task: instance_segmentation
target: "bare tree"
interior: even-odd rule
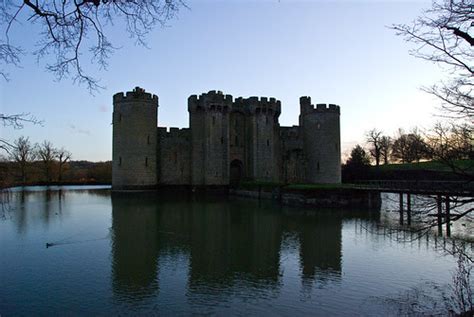
[[[26,123],[37,124],[41,125],[44,123],[35,117],[28,113],[11,114],[9,115],[0,113],[0,125],[3,125],[5,127],[9,126],[15,129],[22,129]],[[14,145],[4,139],[0,137],[0,150],[10,153],[14,147]],[[0,58],[1,60],[1,55]]]
[[[35,148],[30,141],[28,137],[20,137],[14,141],[10,155],[10,158],[17,163],[20,169],[21,177],[22,182],[25,183],[27,180],[27,168],[30,163],[35,159],[36,155]]]
[[[68,151],[63,148],[62,148],[58,150],[57,149],[56,156],[58,160],[58,181],[61,182],[62,180],[62,176],[65,165],[71,158],[72,154]]]
[[[370,154],[374,159],[377,167],[378,166],[380,165],[381,151],[381,147],[382,131],[380,131],[374,128],[366,133],[366,141],[369,145],[370,146],[369,151]]]
[[[380,153],[382,160],[383,158],[384,165],[386,165],[389,163],[390,155],[391,157],[392,143],[392,139],[388,136],[382,136],[380,140]]]
[[[427,142],[427,150],[431,158],[442,163],[450,168],[455,173],[462,176],[466,179],[474,180],[474,166],[471,164],[463,164],[462,160],[472,158],[474,154],[473,144],[474,140],[471,127],[467,124],[456,124],[452,123],[448,124],[437,123],[426,136]]]
[[[51,182],[52,180],[52,174],[53,164],[57,154],[56,155],[57,151],[53,146],[51,142],[45,140],[42,144],[38,145],[37,146],[37,154],[43,165],[43,168],[45,176],[47,182]]]
[[[146,46],[146,36],[158,25],[164,26],[169,20],[173,18],[181,7],[185,6],[184,0],[89,0],[67,1],[60,0],[40,1],[17,1],[5,0],[0,2],[0,24],[4,29],[4,40],[0,39],[0,74],[6,79],[8,75],[1,66],[8,64],[19,65],[22,49],[11,42],[10,36],[13,26],[22,22],[31,23],[32,28],[40,31],[37,43],[37,50],[33,52],[38,59],[54,56],[53,61],[46,65],[46,69],[51,72],[59,79],[70,76],[74,82],[85,84],[91,92],[100,88],[98,79],[85,72],[81,62],[85,55],[90,59],[91,63],[97,63],[100,69],[107,69],[107,60],[116,48],[109,40],[106,34],[106,28],[112,26],[114,21],[119,20],[124,21],[126,30],[131,37],[135,39],[137,44]]]
[[[444,66],[448,73],[448,77],[446,81],[424,89],[439,98],[447,116],[466,119],[471,123],[474,116],[474,70],[473,65],[474,55],[472,31],[474,27],[474,13],[471,0],[439,0],[434,2],[431,9],[425,11],[425,13],[410,25],[393,25],[392,28],[407,41],[415,44],[415,48],[410,51],[413,56]]]
[[[15,66],[19,66],[20,62],[20,56],[22,52],[19,48],[15,47],[4,42],[0,40],[0,65],[6,64],[10,64]],[[0,77],[3,77],[4,81],[9,79],[8,74],[5,69],[2,66],[0,69]]]
[[[392,150],[392,158],[395,160],[400,161],[403,163],[407,163],[413,161],[410,157],[409,150],[409,140],[407,134],[401,129],[399,129],[397,133],[398,133],[397,137],[394,140]]]
[[[414,161],[418,162],[422,159],[427,157],[427,147],[426,143],[423,138],[420,134],[417,129],[413,129],[410,133],[405,133],[402,129],[398,129],[398,136],[394,139],[392,147],[392,158],[400,161],[403,163],[410,163]]]

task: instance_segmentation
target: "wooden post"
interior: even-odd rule
[[[407,194],[407,223],[410,227],[411,223],[411,196],[408,192]]]
[[[451,234],[450,223],[450,200],[449,196],[446,196],[446,200],[445,204],[446,214],[446,234],[449,238]]]
[[[436,201],[437,203],[437,217],[438,231],[438,235],[442,236],[442,200],[441,195],[437,195]]]
[[[400,193],[399,196],[399,204],[400,220],[400,225],[403,225],[404,224],[404,220],[403,205],[403,193]]]

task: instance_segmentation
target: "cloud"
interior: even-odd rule
[[[76,126],[72,124],[70,124],[69,127],[73,133],[89,135],[91,134],[90,130],[82,129],[81,128]]]

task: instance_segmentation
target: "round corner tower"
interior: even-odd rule
[[[304,151],[306,158],[306,182],[311,183],[341,183],[341,168],[340,121],[340,110],[339,106],[332,104],[317,104],[315,108],[311,103],[310,97],[300,97],[300,124],[303,134]]]
[[[117,189],[145,187],[154,187],[157,183],[157,126],[158,104],[158,97],[146,92],[141,87],[136,87],[133,91],[125,93],[118,93],[113,96],[113,133],[112,166],[112,188]]]

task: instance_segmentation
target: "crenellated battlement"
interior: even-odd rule
[[[158,133],[161,137],[172,138],[184,138],[189,137],[190,133],[190,129],[189,128],[185,128],[169,127],[170,128],[164,127],[158,127]]]
[[[317,104],[315,109],[314,110],[318,112],[327,112],[340,113],[340,108],[338,105],[332,104]]]
[[[133,91],[129,91],[125,93],[121,92],[120,93],[116,93],[113,97],[113,101],[114,103],[121,102],[125,102],[141,100],[150,101],[158,103],[158,96],[150,93],[148,93],[143,89],[139,87],[134,87]]]
[[[338,105],[332,104],[326,104],[320,103],[315,106],[311,103],[311,97],[307,96],[303,96],[301,97],[300,98],[300,111],[302,115],[312,113],[335,113],[339,114],[340,112],[340,108]]]
[[[207,93],[204,93],[198,96],[196,95],[191,95],[188,99],[188,111],[197,111],[201,110],[208,111],[230,111],[232,105],[233,99],[232,95],[226,95],[221,91],[212,90]]]
[[[254,114],[259,113],[275,115],[279,115],[281,112],[281,102],[273,97],[267,98],[269,97],[261,97],[251,96],[253,97],[246,98],[240,97],[235,99],[233,106],[233,111],[239,111],[239,110]]]
[[[147,92],[144,89],[137,86],[132,90],[134,91],[129,91],[125,93],[121,92],[117,93],[113,96],[113,103],[128,102],[141,100],[146,101],[150,101],[154,103],[158,104],[158,96]]]

